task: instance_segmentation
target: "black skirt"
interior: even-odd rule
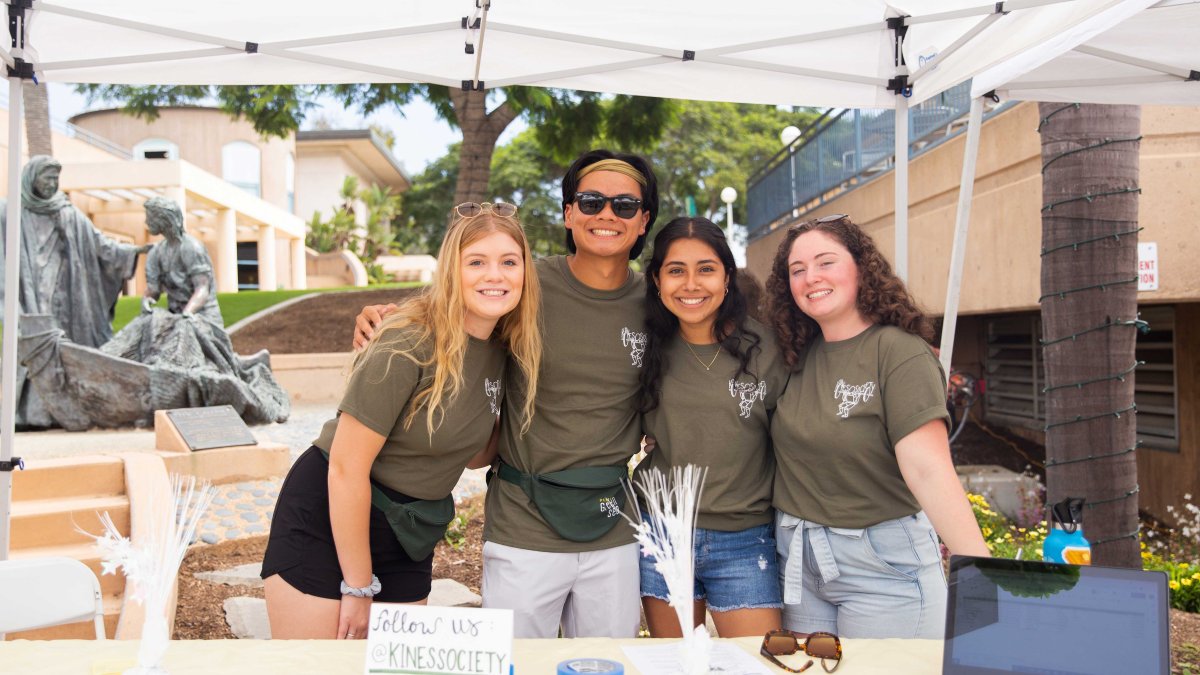
[[[274,513],[261,573],[262,579],[278,573],[292,587],[308,595],[341,600],[340,585],[343,577],[334,542],[329,514],[328,475],[329,464],[319,448],[312,446],[296,460],[282,485]],[[427,597],[431,587],[432,554],[424,560],[414,561],[403,550],[382,512],[372,506],[370,510],[370,547],[373,573],[379,578],[383,589],[374,599],[381,602],[415,602]],[[377,484],[395,502],[411,502],[412,498]]]

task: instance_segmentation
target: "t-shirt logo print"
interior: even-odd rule
[[[834,397],[841,400],[838,407],[838,415],[843,418],[848,418],[851,410],[860,403],[870,400],[875,392],[876,384],[869,381],[860,385],[850,385],[840,378],[834,387]]]
[[[623,346],[630,348],[630,353],[633,367],[642,367],[642,363],[647,337],[647,333],[632,331],[627,327],[623,327],[621,333],[621,339]]]
[[[739,403],[740,417],[749,419],[755,400],[765,400],[766,389],[766,385],[765,381],[752,382],[738,382],[734,379],[729,379],[729,386],[730,395],[735,398],[740,397]]]
[[[485,377],[484,386],[484,394],[488,397],[492,414],[500,415],[499,396],[501,388],[501,378],[493,381]]]

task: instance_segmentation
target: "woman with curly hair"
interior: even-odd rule
[[[748,316],[748,304],[730,247],[721,228],[704,218],[680,217],[667,224],[655,237],[653,254],[645,272],[647,345],[641,374],[643,430],[656,446],[637,467],[636,473],[691,464],[708,469],[700,496],[694,544],[694,621],[700,626],[708,609],[721,637],[757,636],[779,628],[781,603],[770,499],[775,466],[770,443],[770,415],[788,377],[780,362],[774,338],[764,326]],[[652,637],[679,637],[681,633],[665,581],[651,558],[640,557],[640,587],[647,624]]]
[[[424,604],[430,591],[433,549],[455,514],[451,492],[464,468],[486,467],[495,455],[495,430],[504,394],[503,381],[519,374],[530,384],[514,395],[522,417],[514,423],[525,433],[531,421],[542,347],[539,319],[540,291],[528,243],[512,205],[464,203],[456,207],[439,253],[434,283],[397,307],[356,358],[336,417],[327,423],[311,448],[297,459],[281,487],[262,568],[269,621],[274,638],[366,639],[371,600]],[[509,354],[514,370],[504,372]]]
[[[945,376],[929,344],[932,328],[871,238],[843,214],[806,222],[789,230],[776,255],[767,285],[770,314],[785,362],[795,372],[778,404],[771,429],[777,462],[773,499],[784,598],[783,627],[800,632],[829,631],[845,637],[940,637],[943,631],[946,591],[938,535],[953,553],[987,557],[988,551],[952,465],[948,444]]]

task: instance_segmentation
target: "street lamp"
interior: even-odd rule
[[[800,129],[795,126],[789,125],[782,130],[780,134],[780,139],[783,145],[786,147],[790,146],[801,134]]]
[[[731,231],[733,222],[732,215],[733,204],[737,198],[737,191],[732,187],[727,187],[723,188],[720,195],[721,200],[726,204],[727,222],[727,231]]]

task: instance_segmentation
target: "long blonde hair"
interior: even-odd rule
[[[407,430],[423,407],[430,436],[440,426],[446,405],[457,397],[463,385],[463,366],[469,338],[465,328],[465,301],[461,278],[461,254],[467,246],[494,232],[505,233],[521,246],[525,281],[517,306],[498,321],[495,334],[510,353],[521,370],[526,382],[522,412],[521,434],[527,433],[532,420],[542,349],[542,340],[539,319],[541,302],[540,289],[528,241],[516,217],[486,212],[476,216],[457,219],[448,229],[438,255],[438,264],[433,283],[401,304],[393,314],[388,316],[372,341],[355,360],[354,370],[365,361],[365,355],[372,349],[388,349],[390,354],[403,356],[422,368],[433,366],[432,380],[414,394],[403,424]],[[386,334],[403,328],[407,334],[403,340],[383,340]],[[434,343],[428,359],[421,358],[422,347],[430,340]]]

